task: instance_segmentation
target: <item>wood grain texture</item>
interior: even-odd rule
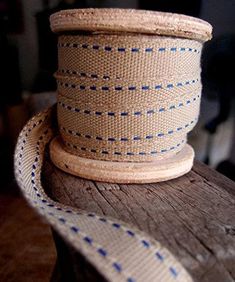
[[[192,275],[194,281],[207,282],[226,282],[235,281],[235,183],[200,163],[196,162],[191,172],[177,179],[161,183],[136,185],[110,184],[86,180],[66,174],[55,167],[47,157],[43,170],[43,184],[49,195],[54,199],[65,204],[102,215],[107,215],[127,222],[150,234],[174,254]]]

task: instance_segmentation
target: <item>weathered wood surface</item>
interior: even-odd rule
[[[51,197],[60,202],[102,215],[108,215],[132,224],[148,233],[159,241],[175,255],[192,275],[194,281],[207,282],[226,282],[235,281],[235,183],[198,162],[195,163],[192,171],[186,175],[177,179],[157,184],[126,185],[108,184],[81,179],[67,174],[54,167],[48,159],[44,164],[43,175],[44,185]]]

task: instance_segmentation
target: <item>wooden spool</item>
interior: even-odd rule
[[[88,9],[84,10],[70,10],[57,13],[51,16],[51,27],[54,32],[63,33],[82,31],[105,34],[106,33],[132,33],[167,36],[192,39],[202,43],[211,38],[211,26],[207,23],[201,20],[186,16],[164,13],[145,11],[114,9]],[[108,182],[125,183],[149,183],[163,181],[178,177],[190,171],[192,167],[194,156],[194,152],[191,146],[186,144],[181,150],[171,157],[149,162],[127,162],[107,161],[89,158],[73,154],[67,150],[61,138],[57,137],[50,143],[50,155],[53,162],[56,166],[65,171],[72,174],[89,179]]]

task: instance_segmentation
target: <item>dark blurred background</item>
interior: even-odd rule
[[[12,210],[13,215],[16,208],[22,211],[22,216],[19,220],[24,221],[27,208],[18,200],[18,190],[14,180],[13,169],[13,155],[16,139],[22,127],[31,116],[42,109],[56,102],[56,86],[53,74],[57,67],[57,57],[56,36],[50,31],[49,22],[49,15],[61,9],[95,7],[106,7],[137,8],[180,13],[201,18],[212,24],[213,28],[213,39],[205,45],[202,57],[202,75],[203,89],[200,119],[195,129],[189,134],[189,143],[193,145],[198,160],[206,163],[234,180],[235,176],[234,166],[235,162],[235,127],[234,114],[235,104],[234,100],[235,86],[234,68],[235,64],[235,1],[227,0],[147,0],[0,0],[0,133],[0,171],[1,175],[0,196],[0,226],[4,219],[4,215]],[[51,249],[45,266],[42,261],[35,266],[35,273],[26,281],[32,281],[37,277],[39,268],[44,269],[50,267],[49,262],[55,255]],[[45,233],[43,237],[46,241],[41,242],[41,248],[49,248],[48,242],[45,238],[47,229],[43,229]],[[6,271],[5,267],[5,273],[17,276],[17,269]],[[16,221],[15,215],[12,220],[13,226],[18,226]],[[0,268],[5,262],[4,258],[0,258]],[[17,258],[12,248],[12,258]],[[42,271],[41,278],[47,273]],[[10,280],[5,281],[21,281],[20,279]],[[6,249],[6,253],[8,256],[10,250]],[[3,241],[1,248],[6,245]],[[18,259],[20,264],[20,255]]]

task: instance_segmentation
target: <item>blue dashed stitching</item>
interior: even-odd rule
[[[180,141],[182,142],[174,146],[169,148],[170,149],[162,149],[158,151],[151,151],[147,153],[148,152],[136,152],[138,153],[130,152],[117,152],[115,151],[113,152],[101,150],[101,151],[93,149],[83,147],[79,147],[75,146],[72,144],[68,142],[65,142],[65,144],[69,147],[79,150],[85,151],[87,152],[103,154],[107,155],[130,156],[134,156],[141,155],[139,156],[153,155],[165,153],[173,150],[178,148],[181,144],[185,143],[185,140]]]
[[[98,91],[96,90],[107,91],[113,90],[117,91],[130,90],[128,91],[142,90],[146,91],[147,90],[152,90],[167,89],[171,89],[175,87],[181,87],[185,85],[189,85],[194,84],[200,80],[198,79],[192,79],[194,80],[183,82],[179,82],[174,84],[170,83],[165,86],[161,85],[149,86],[151,85],[143,85],[138,87],[136,86],[125,86],[127,87],[121,86],[102,86],[98,88],[97,86],[93,85],[90,86],[86,85],[78,85],[66,83],[59,81],[58,80],[58,85],[63,87],[77,89],[83,90],[87,90]]]
[[[175,268],[171,267],[169,267],[169,269],[171,273],[175,278],[176,276],[177,278],[178,274]]]
[[[101,256],[106,257],[107,255],[107,251],[102,248],[99,248],[97,251]]]
[[[121,272],[122,270],[122,268],[121,264],[120,264],[116,262],[113,263],[113,267],[117,272]]]
[[[33,184],[33,187],[37,189],[35,185],[35,180],[34,182],[35,175],[35,171],[37,167],[39,160],[38,155],[39,157],[39,152],[40,148],[39,147],[40,143],[38,142],[37,141],[36,151],[37,149],[36,156],[34,162],[32,166],[31,180]],[[62,210],[63,209],[59,207],[55,207],[55,205],[51,203],[47,203],[47,200],[43,199],[39,200],[43,203],[47,204],[47,206],[58,210]],[[112,265],[114,269],[118,272],[122,272],[122,267],[120,263],[116,262],[115,261]],[[100,247],[96,249],[99,254],[104,257],[108,256],[107,255],[107,251],[104,249]],[[174,267],[169,267],[169,271],[170,273],[173,277],[177,277],[179,275]],[[93,242],[92,238],[86,236],[82,239],[91,246]],[[75,226],[70,226],[70,230],[75,233],[79,233],[79,228]],[[143,246],[146,248],[150,248],[150,243],[145,240],[141,240]],[[156,252],[156,257],[161,261],[165,260],[164,259],[164,258],[160,252]],[[130,236],[132,237],[136,236],[134,232],[130,230],[126,230],[126,233]],[[66,224],[66,220],[64,218],[60,217],[59,216],[58,221],[62,224]],[[117,223],[112,223],[113,227],[118,229],[121,228],[121,225]],[[21,159],[23,157],[22,153],[24,149],[24,146],[22,146],[18,157]],[[135,281],[132,277],[128,277],[126,282],[135,282]],[[47,129],[39,139],[40,141],[43,139],[43,135],[47,135],[48,131]],[[43,122],[43,120],[39,120],[38,124],[33,124],[33,128],[34,128],[38,125]],[[48,212],[48,216],[49,215],[54,217],[56,215],[52,212]],[[99,218],[99,220],[103,222],[107,222],[108,221],[104,218]],[[91,217],[95,217],[95,215],[93,214],[87,214],[87,216]],[[74,211],[70,210],[65,210],[65,212],[71,213]],[[40,198],[41,198],[41,196],[37,191],[36,195]],[[34,201],[35,204],[38,204],[38,201]],[[28,132],[32,131],[28,128]],[[44,207],[40,207],[41,209],[45,209]],[[27,142],[23,142],[24,145]]]
[[[151,53],[155,51],[160,52],[167,52],[165,51],[175,52],[179,51],[180,52],[187,52],[185,51],[191,52],[200,53],[200,50],[198,49],[187,47],[159,47],[161,48],[145,47],[141,48],[137,47],[117,47],[107,46],[103,46],[96,44],[90,44],[90,45],[85,43],[81,44],[75,43],[59,43],[58,46],[60,48],[66,47],[73,48],[80,48],[87,49],[89,48],[95,50],[101,50],[109,52],[111,51],[115,51],[123,53],[128,52],[137,53],[141,51],[142,50],[146,53]]]
[[[192,98],[192,100],[188,100],[185,102],[180,102],[180,103],[176,105],[172,105],[167,108],[152,109],[146,110],[143,112],[139,111],[133,112],[103,112],[99,111],[83,110],[76,107],[73,107],[64,103],[60,101],[58,103],[59,105],[68,110],[85,114],[100,116],[104,115],[113,116],[121,116],[125,117],[130,116],[138,116],[147,114],[148,115],[156,114],[160,112],[165,112],[170,110],[174,110],[181,107],[188,105],[194,102],[200,98],[200,95],[195,96],[197,97]]]
[[[143,137],[139,136],[134,136],[130,138],[124,137],[116,138],[118,137],[108,137],[94,136],[86,134],[84,134],[70,130],[69,130],[64,127],[60,127],[61,129],[62,130],[68,134],[79,137],[82,137],[88,139],[94,139],[100,141],[120,142],[137,141],[144,140],[144,139],[148,140],[153,139],[157,137],[162,137],[167,135],[171,135],[180,131],[181,131],[186,128],[190,126],[189,125],[196,123],[198,119],[196,118],[193,120],[181,127],[177,127],[174,131],[173,129],[169,130],[164,133],[164,132],[157,133],[149,135]]]

